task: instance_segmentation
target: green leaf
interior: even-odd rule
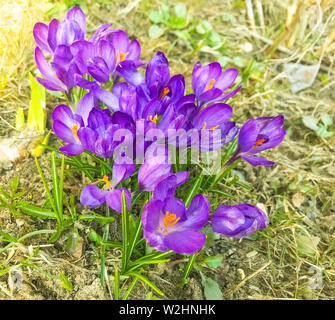
[[[119,271],[116,267],[115,271],[114,282],[114,300],[119,300],[119,296],[120,282]]]
[[[222,300],[222,293],[220,288],[217,282],[216,282],[210,278],[205,277],[201,272],[202,280],[202,284],[204,288],[204,292],[206,300]]]
[[[25,128],[25,122],[24,109],[20,107],[18,107],[16,117],[16,123],[15,128],[19,131],[23,131]]]
[[[189,189],[187,194],[184,199],[185,206],[187,207],[190,205],[193,198],[197,193],[201,185],[203,179],[203,175],[201,174],[199,174],[199,175],[195,182],[190,189]]]
[[[55,214],[52,210],[47,209],[38,207],[31,205],[25,205],[20,208],[23,212],[34,217],[42,218],[43,219],[57,219],[57,218]]]
[[[190,256],[187,264],[185,268],[184,269],[184,274],[181,283],[180,287],[183,288],[185,284],[187,284],[188,281],[187,280],[194,265],[197,257],[198,253],[197,253]]]
[[[186,5],[183,3],[177,3],[174,8],[175,14],[176,12],[177,17],[186,17],[186,11],[187,13]]]
[[[89,239],[92,241],[97,242],[95,243],[100,244],[102,241],[102,237],[99,235],[97,233],[94,229],[90,228]]]
[[[213,31],[211,32],[210,32],[209,36],[208,40],[209,38],[209,43],[211,47],[217,47],[221,45],[222,43],[222,42],[221,38],[219,34]]]
[[[11,192],[14,194],[16,192],[19,182],[19,178],[18,176],[16,177],[11,181],[10,186]]]
[[[126,196],[124,191],[122,191],[122,275],[125,271],[127,266],[128,250],[128,246],[129,226],[129,217],[128,212],[127,201]]]
[[[62,281],[62,287],[71,292],[73,291],[73,288],[71,283],[67,278],[61,271],[59,274],[59,275]]]
[[[174,29],[182,29],[186,27],[187,23],[187,19],[183,17],[180,17],[174,16],[170,19],[169,24],[169,26]]]
[[[155,39],[156,39],[160,37],[164,34],[164,29],[156,25],[152,25],[149,29],[149,37]]]
[[[0,193],[2,193],[3,194],[5,198],[10,199],[11,199],[11,198],[10,194],[6,191],[4,190],[2,186],[0,186]]]
[[[44,131],[46,126],[46,114],[45,110],[46,104],[46,91],[44,87],[40,85],[31,73],[29,73],[30,84],[31,88],[31,100],[29,109],[28,114],[27,127],[33,130],[37,130],[42,135]]]
[[[201,21],[196,28],[196,31],[200,34],[205,34],[212,30],[213,28],[211,24],[207,21]]]
[[[57,169],[55,158],[55,154],[56,153],[52,152],[51,160],[52,172],[52,173],[53,195],[55,200],[56,207],[56,211],[55,212],[57,215],[59,224],[62,224],[63,218],[63,210],[62,193],[60,189],[61,184],[59,183],[59,179]],[[63,165],[64,167],[64,162]]]
[[[304,125],[308,128],[314,131],[317,131],[318,129],[318,124],[317,120],[313,117],[309,116],[304,116],[302,119]]]
[[[327,127],[321,126],[320,126],[317,131],[318,132],[316,132],[318,136],[324,138],[328,138],[332,136],[333,134],[332,132],[328,132],[326,128]]]
[[[149,19],[154,23],[163,23],[164,21],[163,17],[162,16],[159,12],[155,11],[151,11],[149,15]]]
[[[213,268],[217,268],[221,266],[222,264],[223,256],[220,254],[212,257],[209,257],[205,259],[205,263],[209,266]]]
[[[321,119],[324,125],[327,127],[333,124],[332,118],[327,114],[324,114]]]
[[[138,273],[134,272],[131,272],[126,275],[137,277],[140,280],[145,283],[158,293],[159,295],[164,296],[164,293],[148,279],[144,276]]]

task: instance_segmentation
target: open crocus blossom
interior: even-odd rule
[[[284,123],[284,115],[280,115],[276,117],[262,117],[250,120],[243,125],[238,136],[238,146],[236,151],[226,165],[230,165],[240,157],[254,166],[262,165],[265,166],[271,166],[275,164],[273,162],[261,157],[254,157],[254,155],[266,149],[273,148],[281,143],[284,138],[286,133],[285,129],[282,128]]]
[[[69,156],[74,156],[79,154],[83,152],[84,148],[81,143],[78,136],[78,130],[84,126],[83,120],[81,116],[77,114],[73,114],[71,110],[68,106],[64,105],[58,105],[54,110],[52,114],[53,124],[53,130],[57,137],[64,141],[68,143],[68,144],[60,148],[60,151]]]
[[[86,185],[83,189],[81,193],[80,200],[81,204],[88,205],[91,209],[99,206],[105,202],[114,210],[122,214],[122,192],[124,192],[126,197],[128,209],[129,211],[131,204],[131,194],[128,189],[124,188],[116,188],[118,184],[130,176],[135,170],[135,164],[131,163],[129,159],[123,163],[119,163],[116,159],[113,166],[113,172],[111,182],[108,177],[109,176],[105,176],[97,181],[105,183],[104,184],[101,190],[97,185],[93,184]]]
[[[160,251],[164,251],[171,250],[177,253],[184,254],[193,254],[197,252],[204,246],[206,239],[206,235],[198,231],[207,223],[210,206],[208,200],[202,195],[196,195],[193,199],[188,209],[186,209],[185,204],[180,200],[173,197],[169,197],[162,200],[151,200],[144,207],[142,215],[142,222],[144,233],[144,237],[147,241],[149,245]]]
[[[254,233],[260,229],[264,229],[267,225],[268,220],[266,214],[256,206],[248,204],[239,204],[234,206],[228,205],[222,205],[218,207],[210,218],[210,222],[212,226],[213,231],[224,235],[228,237],[240,238]]]
[[[212,102],[226,100],[230,98],[236,94],[240,90],[241,86],[238,87],[234,90],[228,93],[224,94],[225,91],[233,85],[236,78],[238,74],[237,70],[232,68],[227,70],[223,72],[221,66],[218,62],[214,62],[209,64],[205,66],[201,66],[201,62],[197,62],[194,67],[192,77],[192,88],[197,100],[197,105],[201,107]]]
[[[86,34],[86,18],[84,13],[81,8],[77,7],[73,7],[67,12],[66,17],[63,21],[59,22],[57,19],[53,19],[48,25],[39,22],[35,24],[33,32],[35,41],[39,48],[48,53],[53,55],[55,53],[57,46],[63,45],[68,46],[72,44],[73,42],[84,39]]]

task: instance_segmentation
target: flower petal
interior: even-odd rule
[[[103,203],[105,202],[105,197],[107,193],[107,192],[99,188],[95,185],[90,184],[84,187],[82,191],[80,196],[80,200],[81,204],[90,206],[90,208],[94,208],[99,206]]]
[[[164,244],[171,250],[177,253],[182,254],[194,254],[200,250],[204,245],[206,241],[206,237],[205,234],[189,229],[184,230],[176,232],[169,233],[165,236],[164,240]]]
[[[122,193],[124,190],[126,198],[128,210],[130,210],[131,204],[131,194],[128,189],[124,188],[119,188],[108,192],[105,198],[108,205],[114,210],[120,213],[122,213]]]

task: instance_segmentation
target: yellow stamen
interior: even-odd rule
[[[98,179],[98,181],[101,181],[105,183],[105,184],[102,189],[107,188],[105,189],[110,189],[112,187],[112,183],[113,182],[109,181],[108,176],[104,176],[102,179]]]
[[[71,130],[72,130],[73,133],[76,139],[79,140],[78,133],[77,135],[78,129],[78,128],[76,124],[74,124]]]
[[[169,211],[166,211],[165,217],[164,220],[164,226],[167,228],[169,228],[176,224],[179,220],[181,218],[177,218],[175,214],[170,214]]]
[[[153,122],[155,124],[157,124],[158,117],[157,113],[154,117],[154,119],[151,115],[147,117],[147,120]]]
[[[164,87],[162,92],[159,98],[159,99],[163,99],[170,91],[168,87]]]
[[[260,139],[258,140],[257,140],[252,148],[254,148],[263,144],[266,140],[267,139]]]
[[[208,88],[206,85],[204,92],[205,92],[213,88],[213,84],[215,83],[215,79],[211,79],[210,84],[209,82]]]
[[[215,126],[207,130],[213,131],[211,130],[214,130],[220,126],[221,125],[216,125],[218,126]],[[202,130],[206,129],[206,125],[207,125],[205,121],[204,125],[201,130]]]

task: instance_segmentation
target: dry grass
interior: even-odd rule
[[[169,30],[159,39],[148,38],[149,21],[148,15],[151,10],[158,10],[164,1],[141,1],[132,8],[121,1],[87,1],[89,24],[89,31],[93,31],[99,24],[112,21],[115,28],[123,28],[132,36],[138,38],[142,45],[143,60],[147,60],[158,50],[166,51],[173,73],[185,73],[189,84],[193,65],[198,60],[204,63],[214,61],[224,55],[227,61],[227,67],[238,67],[242,72],[253,57],[264,69],[264,74],[259,78],[248,77],[234,103],[235,116],[240,124],[251,118],[268,115],[285,114],[285,127],[289,133],[283,143],[275,149],[267,152],[268,158],[278,163],[274,168],[253,168],[245,163],[236,169],[255,189],[251,192],[231,187],[230,191],[236,194],[238,202],[263,203],[269,215],[270,226],[257,241],[244,240],[240,243],[223,240],[224,245],[238,248],[240,261],[225,260],[231,269],[221,283],[223,288],[229,283],[229,292],[234,292],[233,299],[335,299],[335,212],[334,208],[335,196],[335,137],[321,138],[302,124],[302,117],[308,115],[319,119],[325,114],[329,114],[335,122],[335,72],[334,68],[335,54],[335,12],[332,1],[253,1],[191,0],[187,2],[189,13],[195,20],[208,20],[224,40],[224,54],[217,48],[203,47],[195,51],[184,41],[178,38]],[[10,70],[9,88],[2,91],[1,103],[6,102],[6,110],[12,110],[15,103],[29,104],[25,96],[10,88],[26,86],[26,82],[21,76],[31,64],[31,37],[28,32],[22,47],[10,55],[5,50],[7,62],[16,59]],[[317,64],[320,60],[321,64],[317,78],[311,87],[296,94],[291,91],[283,67],[288,63]],[[234,263],[244,270],[247,277],[242,287],[240,279],[230,283],[228,278],[233,277]],[[312,290],[309,285],[311,277],[315,274],[315,268],[320,268],[323,277],[321,286]],[[259,259],[246,258],[251,251],[257,251]],[[16,36],[29,29],[16,26]],[[237,66],[234,57],[239,57],[243,65]],[[252,11],[242,4],[252,2]],[[36,12],[36,17],[28,17],[33,21],[41,20]],[[41,15],[46,8],[41,5],[38,11]],[[46,264],[39,260],[41,268]],[[264,265],[268,267],[257,273]],[[259,291],[252,288],[259,286]]]

